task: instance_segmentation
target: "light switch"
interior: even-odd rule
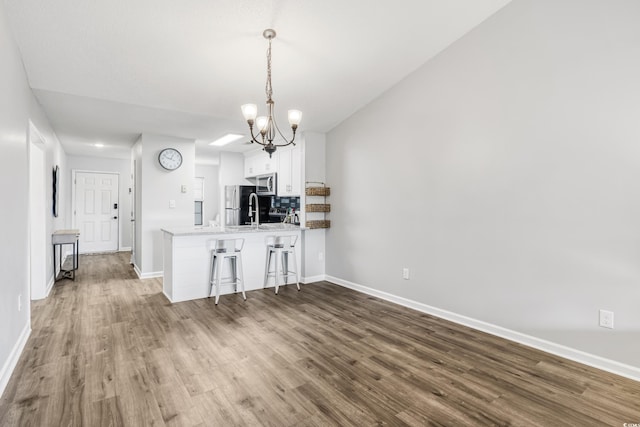
[[[187,193],[187,185],[182,185],[181,188],[181,192],[183,193]]]
[[[169,203],[169,207],[171,208],[175,208],[176,206],[176,201],[174,200],[170,200]]]

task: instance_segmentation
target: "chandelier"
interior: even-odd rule
[[[268,39],[267,60],[267,77],[265,90],[267,98],[266,102],[267,106],[268,116],[257,116],[257,108],[256,104],[245,104],[241,106],[242,113],[249,126],[251,137],[251,142],[260,144],[270,157],[276,151],[277,147],[284,147],[294,143],[297,128],[302,118],[302,112],[298,110],[288,110],[288,120],[293,132],[291,140],[288,140],[282,133],[278,127],[274,117],[274,102],[272,98],[271,67],[271,42],[276,36],[276,32],[272,29],[266,29],[263,33],[264,38]],[[284,143],[274,143],[274,139],[279,135],[282,139]],[[254,134],[254,122],[257,128],[258,134]]]

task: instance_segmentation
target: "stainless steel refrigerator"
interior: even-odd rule
[[[225,225],[229,226],[251,224],[251,219],[249,216],[249,195],[256,192],[256,186],[235,185],[233,186],[225,186]],[[267,196],[259,196],[258,201],[260,212],[260,223],[270,222],[269,211],[271,204],[271,197]]]

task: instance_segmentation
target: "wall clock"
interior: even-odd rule
[[[177,150],[173,148],[166,148],[161,151],[158,158],[160,165],[164,168],[168,170],[174,170],[180,167],[182,163],[182,157],[181,153]]]

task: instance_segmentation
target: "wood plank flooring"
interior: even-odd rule
[[[48,299],[33,304],[33,331],[0,404],[0,426],[256,426],[365,426],[484,425],[595,426],[640,423],[640,383],[575,363],[325,282],[303,286],[300,293],[292,286],[283,287],[277,296],[270,290],[249,292],[245,303],[239,295],[222,296],[217,308],[211,299],[172,304],[161,294],[161,279],[138,280],[128,263],[129,253],[82,256],[76,281],[59,281]]]

